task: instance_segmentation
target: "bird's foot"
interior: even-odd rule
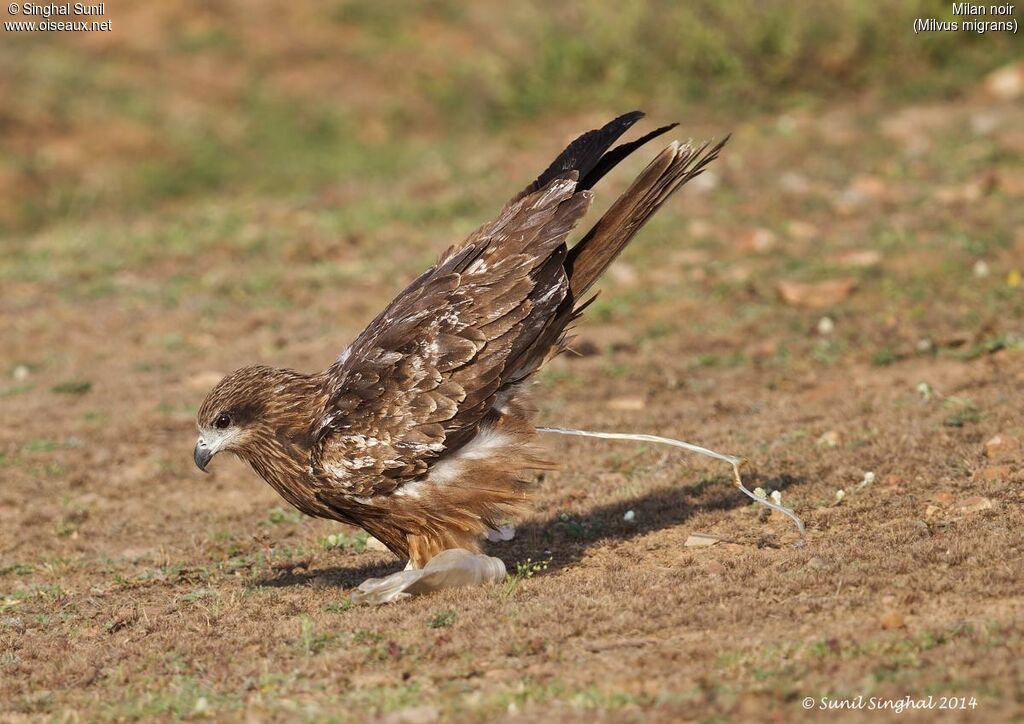
[[[447,588],[479,585],[503,580],[506,576],[505,564],[499,559],[459,548],[443,551],[430,560],[422,569],[406,569],[382,578],[375,578],[364,581],[351,595],[352,601],[358,604],[381,604]]]

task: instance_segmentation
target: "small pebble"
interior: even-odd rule
[[[684,543],[685,547],[705,547],[714,545],[720,542],[720,539],[709,534],[699,533],[691,533]]]
[[[823,316],[819,321],[817,325],[817,330],[820,335],[825,336],[831,335],[834,331],[835,325],[832,319],[827,316]]]
[[[865,472],[862,480],[857,486],[858,489],[863,488],[874,483],[876,477],[874,472],[870,471]]]
[[[932,501],[941,506],[947,506],[953,503],[954,498],[953,494],[947,491],[942,491],[937,493],[932,497]]]
[[[646,406],[644,398],[633,396],[620,397],[614,398],[607,401],[606,405],[608,409],[620,411],[636,411],[643,410]]]
[[[489,529],[485,535],[488,541],[493,542],[506,542],[512,540],[515,536],[515,528],[509,524],[495,529]]]
[[[901,613],[897,611],[890,611],[885,613],[880,617],[879,622],[882,628],[886,630],[891,630],[905,627],[905,620]]]
[[[1013,460],[1020,456],[1022,447],[1021,442],[1015,438],[1008,435],[1000,434],[996,434],[984,443],[984,453],[988,459],[999,462]]]
[[[705,567],[705,571],[710,575],[720,575],[725,572],[725,568],[720,562],[716,561],[709,561]]]
[[[629,510],[623,515],[623,520],[630,523],[635,522],[636,516],[635,511]]]
[[[1024,63],[1018,61],[1001,67],[991,72],[984,80],[983,86],[988,95],[996,99],[1005,101],[1015,99],[1024,94]]]
[[[986,497],[976,496],[972,496],[963,501],[957,509],[963,513],[974,513],[992,509],[994,507],[992,501]]]
[[[982,480],[988,482],[1007,480],[1012,476],[1014,468],[1010,465],[994,465],[983,468],[974,474]]]
[[[835,430],[829,430],[824,433],[817,439],[816,444],[822,447],[834,448],[839,446],[841,440],[839,432]]]
[[[832,563],[828,559],[821,556],[814,556],[808,560],[807,565],[810,568],[821,570],[826,570],[832,567]]]
[[[762,253],[770,251],[776,246],[777,240],[777,236],[770,230],[763,228],[755,228],[747,231],[738,237],[738,245],[741,250]]]
[[[221,381],[225,376],[221,371],[208,370],[196,373],[187,379],[186,383],[189,388],[197,391],[208,390]]]

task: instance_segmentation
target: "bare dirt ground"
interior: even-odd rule
[[[256,361],[310,370],[326,365],[382,304],[444,247],[487,218],[577,131],[621,109],[578,116],[496,137],[467,136],[458,159],[417,164],[414,172],[298,198],[286,194],[183,202],[125,223],[113,220],[46,227],[3,261],[0,466],[0,717],[10,721],[184,717],[428,721],[441,717],[474,720],[797,720],[828,715],[801,707],[804,697],[966,697],[967,710],[904,712],[902,721],[1001,721],[1024,716],[1022,553],[1024,329],[1024,111],[977,93],[926,106],[862,101],[776,116],[706,118],[683,132],[698,138],[735,130],[733,141],[712,173],[672,202],[623,257],[580,327],[579,356],[556,359],[537,385],[543,423],[670,435],[750,458],[749,484],[780,492],[808,524],[805,547],[787,519],[763,516],[730,486],[727,467],[659,448],[558,438],[548,441],[564,468],[539,480],[535,505],[511,542],[490,546],[514,574],[503,586],[449,592],[378,608],[351,607],[347,595],[359,582],[403,565],[343,525],[300,518],[243,465],[219,458],[205,477],[191,464],[195,407],[222,372]],[[638,161],[599,190],[605,205],[637,168]],[[725,539],[712,547],[685,547],[695,531]]]

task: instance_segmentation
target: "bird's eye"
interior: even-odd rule
[[[231,425],[231,420],[230,416],[226,413],[221,413],[216,419],[214,423],[215,427],[219,429],[225,429]]]

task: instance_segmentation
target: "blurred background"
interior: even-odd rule
[[[14,312],[33,306],[38,294],[107,299],[146,310],[187,304],[209,321],[225,303],[277,308],[325,301],[317,290],[328,286],[334,309],[347,284],[373,289],[396,272],[410,274],[490,214],[577,133],[634,107],[648,111],[655,123],[679,119],[681,138],[736,137],[723,162],[696,187],[713,193],[658,217],[656,229],[687,229],[691,258],[676,257],[702,284],[774,296],[773,283],[754,284],[762,272],[796,274],[798,281],[827,276],[826,244],[861,275],[884,245],[909,244],[912,234],[900,220],[910,209],[935,203],[955,221],[931,248],[930,260],[968,270],[1012,249],[1015,217],[990,204],[973,210],[985,233],[967,233],[958,208],[1000,192],[1016,199],[1021,193],[1019,107],[1022,81],[1018,42],[1010,32],[912,32],[915,17],[953,20],[952,3],[926,0],[886,4],[847,0],[808,4],[792,1],[562,3],[358,2],[106,3],[110,32],[7,32],[0,50],[0,278]],[[636,260],[641,270],[661,253],[659,241],[682,253],[677,235],[654,230]],[[770,266],[759,270],[727,258],[771,251]],[[622,180],[609,180],[605,203]]]
[[[915,17],[952,18],[951,3],[927,0],[883,4],[850,0],[806,4],[793,1],[558,3],[524,2],[511,5],[433,0],[422,2],[182,2],[155,4],[118,1],[105,3],[112,32],[4,33],[0,86],[0,223],[8,233],[113,215],[132,216],[167,203],[224,194],[296,198],[378,178],[403,176],[427,162],[464,173],[461,163],[493,164],[483,139],[501,139],[502,153],[511,153],[509,137],[533,147],[533,135],[555,125],[554,144],[583,117],[602,117],[635,107],[684,121],[684,131],[698,120],[731,129],[753,122],[756,115],[794,109],[815,115],[852,98],[910,102],[927,98],[956,99],[973,90],[984,74],[1019,56],[1019,42],[1009,33],[911,32]]]
[[[150,2],[106,1],[110,32],[3,32],[0,49],[0,490],[0,713],[86,720],[189,716],[364,719],[423,705],[437,715],[514,718],[515,712],[656,709],[662,719],[791,719],[799,697],[851,682],[893,697],[929,692],[977,694],[990,721],[1020,715],[1020,515],[1024,307],[1024,76],[1019,33],[913,32],[915,18],[958,23],[951,1],[733,0],[575,2],[259,0]],[[508,587],[375,609],[348,609],[347,589],[398,564],[349,528],[299,517],[239,462],[219,458],[209,477],[194,470],[195,410],[209,389],[229,370],[252,363],[322,370],[399,289],[535,177],[573,137],[635,107],[649,113],[645,128],[679,120],[678,139],[733,138],[717,163],[667,204],[610,270],[580,326],[575,355],[562,355],[541,372],[540,420],[547,424],[666,434],[751,458],[750,485],[779,491],[807,520],[811,545],[795,551],[789,521],[757,517],[714,463],[586,441],[557,441],[563,471],[548,474],[516,540],[497,551],[515,572]],[[606,207],[658,149],[652,145],[601,181],[595,206]],[[709,530],[732,543],[691,551],[686,535]]]

